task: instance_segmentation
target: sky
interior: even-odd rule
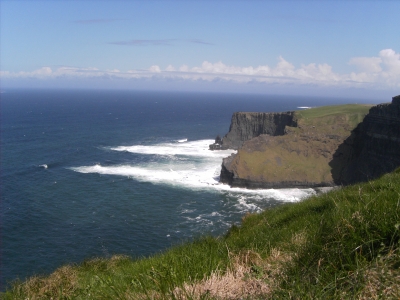
[[[390,97],[400,94],[400,35],[398,17],[400,10],[400,1],[320,1],[282,0],[214,1],[208,0],[92,1],[88,0],[48,1],[31,0],[25,1],[0,0],[0,82],[2,90],[9,88],[86,88],[194,91],[321,95],[348,97]]]

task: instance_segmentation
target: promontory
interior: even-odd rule
[[[342,185],[373,179],[400,166],[400,96],[395,96],[391,102],[375,106],[355,104],[319,107],[296,111],[277,113],[261,113],[239,112],[233,114],[229,131],[221,140],[218,136],[215,144],[210,145],[210,149],[236,149],[237,153],[223,159],[221,172],[220,181],[236,187],[259,188],[269,188],[316,187]]]

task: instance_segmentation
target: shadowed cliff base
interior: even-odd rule
[[[329,164],[332,169],[332,176],[336,185],[345,185],[353,183],[366,181],[377,178],[383,174],[393,171],[400,166],[400,95],[392,98],[392,103],[382,104],[372,107],[362,122],[352,131],[350,136],[339,146],[333,155],[333,159]]]

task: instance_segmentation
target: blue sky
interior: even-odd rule
[[[194,90],[235,92],[322,94],[326,93],[342,96],[363,95],[392,96],[400,92],[400,39],[398,17],[400,10],[400,1],[205,1],[82,1],[1,1],[1,88],[17,87],[110,88],[124,89],[181,90]]]

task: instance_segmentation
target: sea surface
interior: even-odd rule
[[[262,95],[189,93],[132,91],[58,90],[6,90],[1,93],[1,201],[0,208],[1,244],[0,289],[4,290],[8,283],[17,278],[22,279],[35,274],[47,274],[63,264],[76,263],[95,257],[108,257],[114,254],[125,254],[134,257],[142,257],[157,253],[171,246],[197,237],[203,234],[222,235],[233,224],[238,223],[246,212],[255,212],[287,202],[299,201],[314,193],[313,189],[288,189],[250,190],[231,188],[218,182],[222,159],[234,151],[211,151],[207,149],[218,133],[221,137],[228,132],[232,113],[237,111],[274,112],[332,104],[366,102],[358,99],[341,99]]]

